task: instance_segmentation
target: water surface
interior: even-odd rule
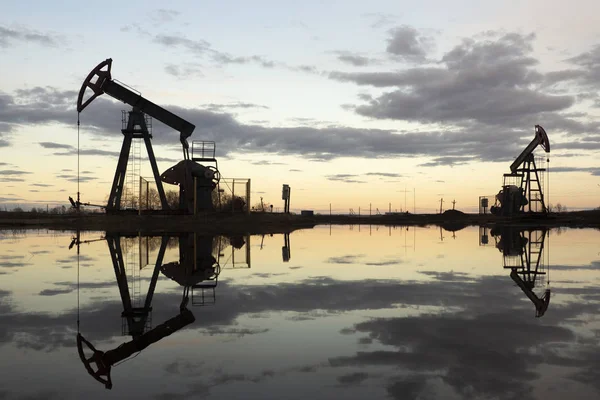
[[[168,237],[125,237],[103,232],[81,233],[79,246],[72,245],[73,233],[49,231],[0,231],[0,399],[91,399],[192,399],[365,399],[436,399],[529,399],[598,398],[600,387],[599,305],[600,255],[598,230],[566,229],[547,232],[489,232],[473,226],[453,233],[435,228],[410,228],[323,226],[289,235],[215,238],[184,234]],[[111,385],[106,385],[107,373],[99,374],[95,360],[110,366]],[[84,359],[78,353],[78,336]]]

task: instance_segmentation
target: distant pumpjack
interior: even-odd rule
[[[495,215],[508,216],[514,216],[521,213],[540,213],[544,214],[548,211],[545,205],[541,173],[545,171],[545,168],[537,168],[533,152],[540,145],[546,153],[550,153],[550,145],[548,137],[543,127],[539,125],[535,125],[535,137],[510,166],[511,173],[504,175],[504,180],[502,188],[496,196],[496,200],[495,205],[490,208],[491,213]],[[537,206],[533,204],[538,202]]]

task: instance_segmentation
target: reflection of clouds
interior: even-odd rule
[[[79,256],[75,254],[64,258],[55,260],[55,263],[60,264],[76,264],[78,260],[78,257],[80,262],[93,261],[97,258],[91,257],[84,254],[80,255]]]
[[[394,349],[365,352],[358,352],[352,356],[330,358],[332,367],[360,367],[391,366],[417,374],[426,381],[431,377],[441,377],[444,382],[463,395],[474,392],[475,396],[510,397],[529,394],[530,381],[540,376],[534,369],[551,360],[537,354],[524,356],[533,350],[543,348],[557,342],[573,341],[576,337],[569,329],[547,325],[541,326],[538,320],[507,311],[503,312],[497,307],[493,307],[492,313],[475,316],[468,312],[446,315],[426,315],[415,317],[378,319],[357,324],[354,329],[361,333],[365,333],[382,344]]]
[[[15,267],[20,268],[31,264],[26,262],[10,261],[4,261],[0,262],[0,268],[11,268]]]
[[[399,265],[403,263],[404,261],[399,259],[397,260],[389,260],[370,262],[366,262],[363,264],[370,266],[384,266]]]
[[[364,257],[364,255],[345,255],[343,256],[335,257],[331,257],[326,260],[326,263],[339,264],[353,264],[357,263],[358,259]]]
[[[341,334],[356,335],[361,350],[351,355],[330,357],[327,362],[248,373],[231,373],[202,363],[193,366],[185,360],[167,364],[165,370],[170,374],[192,379],[196,382],[181,387],[182,392],[159,394],[156,398],[185,398],[210,394],[214,386],[260,382],[292,374],[316,374],[328,369],[338,373],[337,386],[359,385],[385,368],[387,393],[391,396],[436,396],[432,388],[455,392],[462,396],[508,398],[512,396],[531,397],[532,381],[540,377],[540,368],[545,365],[573,368],[571,379],[594,386],[600,376],[595,367],[600,356],[597,340],[583,337],[573,329],[574,325],[558,326],[565,321],[582,324],[589,322],[588,314],[597,313],[600,291],[592,287],[560,289],[560,293],[587,300],[553,303],[543,319],[533,319],[533,307],[507,276],[477,277],[461,273],[420,271],[433,279],[424,281],[398,281],[386,280],[340,281],[325,277],[294,282],[263,285],[235,285],[219,282],[218,292],[226,293],[214,307],[191,308],[197,321],[185,328],[203,335],[259,335],[268,331],[270,321],[256,321],[258,327],[238,326],[238,317],[268,316],[272,312],[289,313],[291,320],[302,321],[346,312],[383,310],[393,318],[367,320],[341,330]],[[7,302],[10,292],[0,290],[0,342],[12,342],[18,346],[39,351],[66,347],[73,352],[77,315],[74,298],[71,309],[60,314],[20,313]],[[119,335],[117,328],[123,307],[117,295],[109,299],[93,300],[80,309],[81,331],[93,344]],[[160,283],[154,297],[152,319],[155,325],[177,315],[181,300],[181,288],[161,292]],[[54,287],[41,292],[41,295],[66,294],[77,289],[73,282],[56,282]],[[95,290],[117,287],[115,281],[81,283],[80,288]],[[130,340],[122,336],[117,343]]]
[[[369,374],[368,374],[364,372],[354,372],[356,373],[351,373],[343,375],[337,377],[337,380],[339,384],[344,386],[357,385],[361,383],[369,377]]]
[[[468,273],[449,271],[450,272],[427,271],[417,271],[420,273],[434,278],[439,281],[454,281],[473,282],[475,279],[467,274]]]

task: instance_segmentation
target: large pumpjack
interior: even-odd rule
[[[192,134],[196,126],[160,106],[141,96],[139,92],[133,90],[116,80],[111,76],[112,59],[107,59],[96,66],[85,79],[80,89],[77,102],[77,110],[79,114],[95,99],[104,93],[132,107],[131,111],[123,111],[121,131],[124,137],[106,209],[107,213],[114,213],[122,210],[121,199],[124,191],[124,187],[131,149],[132,141],[141,138],[145,144],[153,175],[163,211],[170,210],[162,182],[180,185],[180,195],[179,210],[190,215],[198,211],[214,211],[212,193],[219,183],[220,175],[216,167],[200,165],[195,159],[190,159],[188,139]],[[149,117],[154,118],[180,133],[180,140],[183,150],[183,160],[160,175],[151,142],[152,136],[150,129],[151,125]],[[77,201],[71,201],[75,208],[88,203],[81,203],[78,192]],[[89,88],[92,94],[85,98]],[[213,146],[213,159],[214,157],[214,141]]]
[[[543,172],[546,170],[537,166],[533,152],[540,145],[546,153],[550,153],[550,145],[548,137],[543,127],[539,125],[535,125],[535,137],[510,166],[511,173],[504,174],[502,188],[495,198],[495,205],[490,208],[491,213],[495,215],[511,217],[521,214],[546,214],[548,210],[545,203],[543,189]]]

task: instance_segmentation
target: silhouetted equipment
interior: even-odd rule
[[[522,230],[512,227],[493,228],[490,234],[496,238],[496,247],[503,253],[503,267],[511,270],[510,277],[521,289],[534,305],[536,309],[536,317],[540,317],[544,315],[549,305],[550,299],[550,289],[546,289],[540,298],[533,291],[538,276],[543,276],[547,274],[544,270],[544,243],[546,238],[547,232],[546,228],[538,229],[526,229]]]
[[[290,233],[284,233],[284,245],[282,248],[282,258],[283,262],[287,262],[291,259],[290,238]]]
[[[69,202],[70,202],[73,209],[80,210],[80,207],[83,206],[89,206],[102,208],[106,208],[106,206],[102,205],[100,205],[92,204],[88,202],[84,203],[78,200],[76,202],[70,195],[69,198]]]
[[[193,288],[203,287],[202,281],[208,281],[207,286],[213,289],[213,304],[215,299],[214,291],[220,267],[213,254],[213,237],[200,237],[195,234],[183,234],[179,237],[180,251],[180,262],[163,264],[169,237],[163,235],[143,307],[133,307],[125,270],[125,264],[121,244],[121,235],[107,232],[106,237],[123,305],[122,317],[127,320],[127,334],[132,336],[132,340],[106,352],[98,350],[78,331],[77,336],[77,346],[79,356],[89,374],[108,389],[112,389],[111,368],[118,363],[127,359],[136,353],[179,330],[195,321],[194,315],[187,308],[190,294],[192,290],[192,305],[194,305]],[[160,272],[184,286],[183,294],[178,315],[151,329],[147,323],[152,309],[152,300]],[[93,353],[86,356],[86,348]],[[74,241],[81,243],[78,235]]]
[[[282,198],[284,201],[284,213],[289,214],[290,210],[289,210],[291,194],[291,188],[288,184],[283,184],[282,191]]]
[[[510,166],[511,173],[504,175],[504,182],[501,190],[496,196],[496,200],[495,205],[491,207],[490,211],[495,215],[508,216],[514,216],[521,213],[547,213],[547,208],[544,201],[543,184],[543,173],[546,168],[539,168],[536,164],[533,152],[540,145],[546,153],[550,153],[550,146],[548,137],[544,129],[539,125],[535,125],[535,137]],[[485,209],[487,205],[479,204]]]
[[[85,79],[79,93],[77,103],[77,112],[81,112],[96,98],[105,93],[120,101],[132,106],[132,110],[128,112],[123,112],[122,125],[122,131],[124,138],[107,206],[107,211],[118,211],[121,207],[121,201],[131,146],[133,139],[144,139],[161,204],[162,210],[168,210],[169,208],[159,175],[159,173],[151,143],[152,136],[148,128],[150,121],[147,116],[158,119],[166,125],[180,132],[180,141],[183,147],[184,160],[189,159],[189,145],[187,140],[195,128],[194,125],[165,109],[146,99],[134,91],[115,80],[112,79],[111,73],[112,59],[107,59],[96,66]],[[84,100],[85,91],[89,88],[94,93],[88,98]]]
[[[215,242],[215,238],[211,236],[202,236],[195,233],[185,233],[179,235],[179,251],[180,257],[179,261],[167,263],[161,266],[160,271],[167,277],[184,287],[184,293],[189,296],[189,292],[192,291],[192,305],[199,305],[214,304],[216,300],[215,289],[218,283],[218,277],[221,271],[221,268],[217,259],[213,254],[215,252],[220,255],[220,241]],[[199,302],[195,300],[194,289],[199,289],[201,293]],[[212,296],[207,297],[206,293],[207,289]],[[215,250],[215,244],[218,246]]]
[[[179,186],[179,208],[189,213],[209,211],[214,211],[214,205],[212,195],[220,180],[220,173],[215,167],[202,165],[192,160],[183,160],[166,171],[160,177],[163,182]]]

